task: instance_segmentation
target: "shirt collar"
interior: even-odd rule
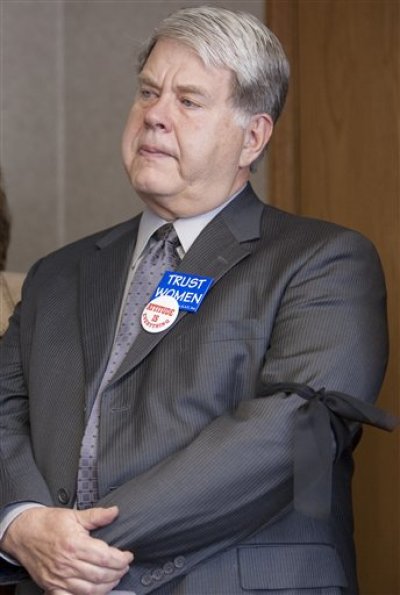
[[[173,223],[174,227],[179,239],[183,253],[179,256],[183,257],[193,243],[210,221],[234,199],[241,193],[245,185],[232,195],[223,203],[214,209],[210,211],[192,217],[176,219]],[[133,257],[133,263],[140,257],[149,239],[158,228],[168,222],[160,217],[146,206],[142,214],[139,226],[138,236]]]

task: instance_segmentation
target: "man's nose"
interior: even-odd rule
[[[164,96],[159,96],[151,104],[146,107],[144,117],[145,124],[151,128],[156,128],[167,131],[171,131],[172,121],[171,105],[168,98]]]

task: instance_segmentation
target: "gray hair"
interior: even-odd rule
[[[234,80],[231,99],[234,107],[246,118],[258,113],[268,113],[274,122],[278,119],[283,107],[288,89],[289,65],[281,44],[274,34],[253,15],[243,12],[237,12],[214,6],[201,6],[178,10],[161,22],[139,56],[138,61],[138,68],[140,72],[158,40],[165,38],[176,40],[185,44],[195,51],[205,65],[230,69],[234,75]]]

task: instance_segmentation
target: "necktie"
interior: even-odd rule
[[[120,324],[103,378],[101,383],[87,424],[82,442],[79,465],[77,487],[77,498],[78,508],[83,509],[92,507],[98,498],[97,465],[99,417],[100,412],[101,394],[128,353],[140,329],[140,320],[143,309],[165,271],[175,269],[180,260],[176,250],[179,244],[179,240],[172,224],[166,224],[156,231],[149,241],[129,287],[122,313]]]
[[[150,297],[165,271],[176,267],[180,260],[176,251],[179,241],[172,224],[166,224],[155,232],[155,236],[150,239],[147,249],[136,271],[127,295],[126,301],[123,310],[120,325],[105,375],[106,381],[110,380],[130,349],[140,329],[140,322],[141,314]]]

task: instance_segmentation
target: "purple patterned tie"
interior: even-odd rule
[[[180,243],[172,224],[166,224],[156,231],[149,241],[130,285],[122,313],[120,324],[103,378],[94,403],[85,431],[81,447],[77,486],[77,502],[79,510],[92,507],[98,499],[97,461],[98,451],[98,434],[101,394],[128,353],[140,329],[140,320],[142,311],[162,276],[166,270],[174,270],[180,261],[176,249]]]

